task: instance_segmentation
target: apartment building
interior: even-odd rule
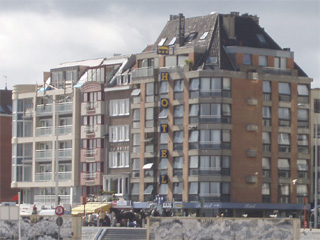
[[[132,79],[133,89],[131,107],[132,114],[139,112],[139,125],[133,119],[131,132],[132,142],[131,164],[140,168],[132,168],[131,189],[131,199],[138,201],[149,201],[160,199],[167,208],[183,208],[189,212],[195,212],[211,216],[223,213],[227,216],[268,216],[275,213],[285,216],[298,216],[303,207],[305,197],[311,203],[312,191],[310,187],[311,141],[310,112],[310,86],[311,80],[294,61],[294,53],[287,48],[282,48],[259,26],[259,17],[235,13],[223,14],[214,13],[206,16],[186,18],[181,14],[171,17],[155,42],[143,52],[137,55],[137,68],[132,71]]]
[[[0,90],[0,150],[0,202],[9,202],[13,201],[12,197],[17,195],[18,189],[13,189],[10,187],[11,183],[11,171],[7,170],[11,168],[11,141],[10,141],[12,134],[12,127],[11,129],[12,121],[12,91],[6,88]]]
[[[313,200],[312,179],[312,124],[311,109],[314,109],[310,85],[312,81],[295,62],[293,52],[288,48],[281,48],[261,27],[257,16],[234,12],[229,14],[214,14],[186,19],[182,14],[172,15],[154,44],[147,46],[144,51],[136,55],[120,56],[62,64],[45,74],[45,84],[39,87],[35,85],[16,85],[13,90],[13,127],[12,186],[22,188],[24,202],[36,202],[53,206],[57,191],[61,201],[68,203],[80,202],[80,197],[99,193],[103,191],[133,202],[132,207],[147,207],[155,201],[160,207],[183,210],[184,214],[196,213],[201,216],[214,216],[218,215],[260,217],[276,213],[280,216],[301,216],[305,201],[310,204]]]

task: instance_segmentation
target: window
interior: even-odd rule
[[[182,201],[182,196],[183,186],[183,182],[174,182],[173,185],[173,198],[177,201]]]
[[[140,159],[138,158],[134,159],[132,159],[132,177],[135,178],[139,178],[140,176]]]
[[[270,183],[262,183],[262,202],[266,203],[270,203]]]
[[[109,152],[109,167],[112,168],[116,168],[129,167],[129,152],[125,151],[126,152]]]
[[[291,95],[290,97],[291,93],[290,84],[288,83],[279,82],[279,101],[281,101],[290,102],[291,100]]]
[[[159,165],[159,175],[167,175],[168,173],[168,159],[166,158],[162,158],[161,160],[160,158]]]
[[[279,202],[282,203],[289,203],[289,197],[290,189],[290,185],[288,184],[280,184],[278,188],[279,190]]]
[[[173,140],[174,146],[174,150],[182,150],[183,148],[183,131],[175,131],[173,135],[174,135]]]
[[[200,81],[200,97],[217,97],[221,96],[222,88],[222,83],[221,78],[201,78]]]
[[[87,70],[87,80],[90,81],[96,81],[101,83],[105,83],[105,69],[103,66],[102,68],[98,68],[90,69]]]
[[[270,173],[271,169],[271,159],[269,158],[264,158],[266,157],[262,158],[262,177],[271,177]]]
[[[133,128],[140,128],[140,109],[134,109],[133,112]]]
[[[139,183],[133,183],[131,189],[131,194],[134,195],[139,195]]]
[[[285,108],[279,107],[278,110],[279,126],[286,127],[290,127],[290,122],[291,124],[290,118],[291,120],[290,110],[289,108]]]
[[[271,101],[271,82],[269,81],[263,81],[263,100],[266,101]]]
[[[168,144],[168,133],[161,133],[160,136],[160,144]]]
[[[200,38],[200,40],[203,40],[207,38],[205,37],[207,37],[209,32],[204,32]]]
[[[267,65],[267,56],[259,56],[259,66],[261,66],[266,67]]]
[[[308,161],[305,159],[298,159],[297,162],[298,178],[307,179],[308,179],[308,169],[309,171],[308,165]]]
[[[262,132],[262,136],[263,150],[265,152],[271,152],[271,135],[270,137],[271,133],[269,132]]]
[[[243,54],[243,64],[246,65],[251,65],[251,55],[249,54]]]
[[[184,80],[175,80],[174,83],[174,99],[179,100],[179,99],[183,99],[184,82]]]
[[[289,159],[278,159],[278,174],[279,178],[290,178],[290,166]]]
[[[298,103],[308,104],[309,102],[309,90],[308,85],[298,85]]]
[[[154,108],[146,108],[146,121],[145,123],[147,128],[154,127]]]
[[[116,100],[110,100],[110,116],[118,116],[129,115],[129,107],[130,109],[129,99],[120,99]]]
[[[160,111],[159,118],[167,118],[168,116],[168,108],[162,108]]]
[[[260,43],[266,43],[266,41],[263,35],[261,34],[256,34],[257,37]]]
[[[200,156],[200,162],[199,175],[220,175],[221,173],[221,157],[219,156]]]
[[[168,38],[162,38],[158,44],[158,46],[163,46],[165,42],[167,39]]]
[[[124,125],[120,126],[110,126],[109,129],[109,141],[112,142],[120,142],[129,141],[129,125]]]
[[[169,81],[161,81],[160,88],[160,94],[167,94],[168,92],[169,85]]]
[[[186,42],[190,42],[196,38],[198,34],[198,32],[193,32],[191,33],[187,36],[185,40]]]
[[[220,199],[221,192],[220,189],[220,182],[200,182],[199,197],[200,195],[201,200],[208,201],[219,201]]]
[[[182,125],[183,123],[184,107],[184,105],[176,105],[178,106],[174,106],[174,125]]]
[[[200,123],[220,123],[221,121],[221,104],[201,104],[200,107]]]
[[[154,83],[146,83],[146,102],[154,102],[155,89],[154,88]]]
[[[263,120],[263,126],[271,126],[271,107],[269,107],[263,106],[262,112]]]
[[[176,37],[173,37],[171,41],[170,41],[168,45],[170,46],[171,45],[175,44],[176,40]]]
[[[159,188],[159,195],[167,195],[168,193],[168,184],[161,184]]]
[[[305,134],[298,134],[298,153],[302,153],[307,154],[309,153],[309,135]]]
[[[178,177],[182,177],[183,173],[182,168],[183,170],[183,157],[174,157],[173,160],[173,176]]]
[[[320,113],[320,99],[314,99],[314,112],[316,113]]]
[[[197,201],[198,199],[198,182],[190,182],[189,185],[189,201]]]
[[[298,118],[297,116],[298,122],[298,128],[309,128],[309,110],[307,109],[298,109]]]
[[[280,152],[284,152],[289,153],[290,151],[290,134],[286,133],[278,133],[278,141],[279,147],[278,145],[279,151]]]
[[[274,67],[277,68],[285,69],[287,68],[286,63],[286,58],[280,57],[282,58],[278,57],[275,57],[274,60]]]
[[[221,130],[200,130],[200,149],[220,149],[221,147]]]

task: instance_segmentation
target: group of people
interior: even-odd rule
[[[156,207],[154,209],[147,213],[142,209],[137,211],[129,210],[122,210],[112,209],[111,213],[104,212],[103,210],[99,210],[98,213],[87,214],[84,218],[84,226],[100,226],[123,227],[144,227],[146,223],[147,216],[156,217],[160,216],[165,217],[172,216],[171,212],[167,210],[162,209],[161,214]]]

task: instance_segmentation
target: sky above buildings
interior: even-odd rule
[[[283,48],[290,48],[294,51],[296,63],[314,80],[312,87],[320,88],[320,0],[253,0],[249,1],[241,0],[225,0],[221,1],[209,0],[164,0],[160,1],[152,0],[118,0],[114,1],[104,0],[0,0],[0,89],[4,88],[6,81],[9,89],[18,84],[40,84],[43,80],[43,73],[57,67],[60,63],[104,57],[111,57],[115,54],[132,54],[141,52],[148,44],[153,44],[172,14],[183,13],[186,18],[205,15],[215,12],[224,14],[232,12],[246,13],[260,17],[260,24],[271,37]]]

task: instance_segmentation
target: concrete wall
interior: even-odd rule
[[[296,240],[300,239],[300,220],[292,218],[200,218],[182,217],[178,218],[172,217],[153,217],[148,218],[147,229],[147,239],[152,240],[170,240],[174,239],[177,240],[181,239],[196,240],[201,239],[242,240],[270,239],[277,240]]]

